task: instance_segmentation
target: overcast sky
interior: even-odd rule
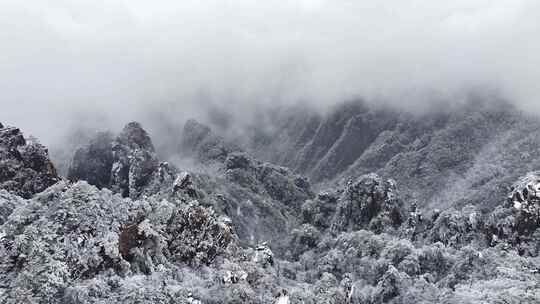
[[[534,0],[335,0],[221,0],[144,1],[140,0],[0,0],[0,121],[16,125],[48,142],[56,133],[74,120],[96,122],[98,117],[120,124],[139,118],[150,109],[183,119],[203,110],[210,104],[248,112],[262,104],[285,103],[306,100],[316,105],[329,105],[352,96],[376,100],[385,99],[405,108],[420,108],[434,96],[451,96],[457,100],[462,92],[470,89],[495,90],[520,106],[540,110],[540,1]]]

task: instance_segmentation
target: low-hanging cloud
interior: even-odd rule
[[[444,1],[425,0],[337,1],[313,0],[201,0],[166,1],[118,0],[37,1],[0,0],[0,107],[0,120],[17,125],[46,141],[52,141],[58,132],[73,122],[90,124],[105,123],[116,126],[131,120],[165,116],[181,120],[205,111],[210,107],[225,107],[230,111],[244,113],[265,105],[302,101],[324,107],[341,100],[359,96],[373,100],[383,100],[409,108],[423,107],[433,97],[448,96],[458,99],[461,93],[470,89],[493,90],[522,107],[540,110],[540,37],[540,2],[533,0],[466,0]]]

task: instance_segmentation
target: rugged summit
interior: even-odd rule
[[[120,193],[125,197],[136,198],[141,195],[143,188],[149,184],[153,174],[157,171],[159,164],[151,139],[139,123],[133,122],[126,125],[122,131],[114,140],[109,133],[98,133],[89,144],[77,150],[71,163],[68,173],[68,178],[73,181],[84,180],[100,188],[109,188]]]
[[[29,198],[45,189],[60,180],[57,174],[54,166],[49,158],[47,149],[34,139],[26,140],[19,129],[14,127],[4,127],[0,122],[0,189],[5,189],[15,194],[25,198]]]
[[[153,174],[158,168],[159,162],[153,145],[149,136],[139,123],[135,122],[131,122],[125,126],[123,130],[112,144],[113,165],[112,166],[111,177],[112,189],[121,193],[126,197],[136,198],[142,193],[143,189],[150,181]]]

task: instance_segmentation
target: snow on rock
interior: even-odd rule
[[[193,186],[192,178],[191,174],[185,171],[184,171],[177,175],[177,176],[173,183],[173,194],[177,194],[180,191],[182,191],[192,198],[196,198],[197,194],[196,190]]]
[[[166,229],[167,233],[174,237],[168,241],[168,249],[172,258],[176,261],[184,262],[194,265],[210,264],[219,255],[223,253],[225,249],[232,242],[234,238],[233,230],[228,219],[217,217],[212,209],[208,209],[199,205],[195,200],[187,205],[179,207],[172,215]]]
[[[337,209],[332,222],[332,229],[337,231],[348,230],[356,230],[364,228],[379,232],[400,226],[404,219],[401,208],[402,204],[398,197],[395,182],[391,180],[384,180],[376,174],[368,174],[361,177],[354,182],[350,181],[347,185],[337,204]]]
[[[515,247],[523,254],[537,255],[540,251],[540,246],[535,245],[536,241],[535,234],[540,234],[540,172],[536,171],[528,174],[520,178],[517,182],[513,184],[506,203],[497,207],[490,215],[486,223],[486,234],[492,245],[496,245],[502,242]]]
[[[253,257],[253,261],[258,264],[264,267],[270,267],[274,266],[274,255],[272,251],[268,246],[266,242],[263,242],[256,247],[255,256]]]
[[[307,179],[286,168],[257,160],[246,153],[226,150],[205,127],[191,122],[192,140],[200,154],[220,163],[214,175],[182,171],[165,162],[158,162],[151,140],[139,124],[130,122],[118,137],[102,135],[76,153],[72,166],[72,183],[60,181],[27,200],[5,190],[0,190],[0,303],[198,303],[453,303],[505,302],[508,298],[517,303],[535,303],[540,301],[538,290],[539,250],[538,173],[533,173],[519,180],[506,202],[494,209],[485,211],[475,205],[437,210],[419,210],[415,200],[405,208],[394,182],[375,174],[368,174],[314,196]],[[0,138],[0,160],[12,161],[11,151],[3,146],[38,145],[27,141],[16,130],[6,130]],[[97,188],[81,180],[87,177]]]
[[[3,124],[0,128],[0,188],[25,198],[30,198],[35,194],[41,192],[47,188],[60,180],[55,168],[49,157],[47,149],[35,140],[27,141],[19,129],[12,127],[4,127]]]
[[[73,181],[84,180],[100,188],[108,188],[121,194],[125,197],[138,198],[157,174],[163,179],[164,171],[164,165],[160,165],[152,142],[148,134],[138,122],[131,122],[125,126],[119,135],[114,140],[109,133],[99,133],[91,140],[89,144],[77,150],[71,163],[68,174],[68,178]]]
[[[0,244],[0,303],[9,298],[18,303],[26,303],[25,296],[30,293],[43,303],[59,303],[61,293],[78,282],[104,275],[135,276],[161,272],[176,265],[209,265],[217,256],[224,255],[229,244],[235,241],[232,228],[211,210],[193,203],[179,207],[165,200],[151,199],[134,201],[114,194],[108,190],[100,190],[82,181],[72,185],[62,182],[53,186],[26,203],[19,204],[0,227],[3,234]],[[6,206],[4,199],[14,199],[11,204],[19,202],[0,190],[0,204]]]
[[[131,122],[125,126],[121,133],[112,144],[112,149],[114,162],[112,168],[112,189],[119,192],[126,197],[137,198],[142,192],[144,188],[150,181],[153,174],[158,168],[159,162],[150,138],[145,130],[136,122]]]
[[[287,295],[282,295],[280,296],[279,296],[275,303],[276,304],[287,304],[291,303],[289,301],[289,296]]]

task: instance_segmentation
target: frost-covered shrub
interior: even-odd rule
[[[212,262],[218,254],[222,254],[233,238],[232,228],[227,220],[217,218],[212,210],[202,207],[195,202],[184,206],[180,206],[173,214],[167,225],[166,231],[168,235],[167,244],[172,260],[176,261],[188,263],[193,265],[208,264]]]

